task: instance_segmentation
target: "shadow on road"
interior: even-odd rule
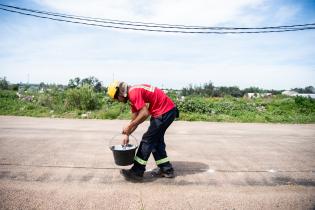
[[[171,162],[175,170],[175,175],[178,176],[183,176],[200,173],[207,171],[209,168],[210,167],[206,164],[200,162],[180,161],[173,161]],[[158,179],[163,179],[165,183],[170,183],[174,182],[173,179],[167,179],[159,177],[156,177],[152,176],[150,171],[146,171],[148,172],[145,172],[143,181],[141,182],[152,182]]]
[[[180,161],[173,161],[172,164],[175,170],[177,175],[179,176],[183,176],[193,174],[201,173],[206,171],[210,168],[209,167],[207,164],[199,162]]]

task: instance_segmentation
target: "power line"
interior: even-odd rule
[[[178,25],[164,24],[150,23],[127,21],[116,20],[95,18],[79,16],[35,10],[2,4],[0,4],[0,9],[4,11],[35,17],[39,18],[52,20],[57,21],[101,27],[128,30],[144,31],[157,32],[176,33],[193,34],[242,34],[267,33],[284,32],[295,31],[310,30],[315,29],[315,23],[294,25],[274,26],[250,28],[224,27],[216,27],[196,26]]]
[[[94,18],[92,17],[78,16],[66,14],[50,12],[30,9],[19,7],[2,4],[0,4],[1,6],[15,9],[20,10],[36,13],[48,15],[59,17],[75,19],[80,20],[91,21],[95,22],[106,23],[122,25],[134,26],[155,27],[165,28],[186,29],[200,29],[231,30],[251,30],[258,29],[256,30],[271,29],[293,28],[297,27],[314,26],[315,26],[315,23],[306,24],[290,25],[277,26],[257,27],[221,27],[199,26],[177,25],[167,24],[149,23],[143,22],[127,21],[110,19]]]

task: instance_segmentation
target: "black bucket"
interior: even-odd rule
[[[114,158],[115,164],[119,165],[120,166],[125,166],[133,164],[134,157],[138,146],[137,147],[137,141],[135,137],[131,135],[130,134],[129,140],[131,136],[132,137],[136,143],[136,144],[119,145],[109,145],[109,148],[112,150]],[[109,144],[111,144],[112,141],[117,137],[122,135],[117,134],[119,135],[115,135],[110,141]],[[119,139],[120,141],[122,140],[120,139]]]
[[[125,166],[133,164],[133,162],[135,154],[137,147],[136,145],[129,144],[127,145],[119,145],[111,146],[110,150],[111,149],[112,150],[115,162],[115,164],[119,165],[120,166]]]

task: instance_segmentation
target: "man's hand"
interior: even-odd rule
[[[122,144],[125,145],[129,144],[129,136],[128,135],[124,135],[123,141]]]

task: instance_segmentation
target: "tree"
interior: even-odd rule
[[[183,96],[192,95],[209,96],[213,96],[214,91],[215,87],[213,86],[212,82],[209,82],[202,85],[196,86],[193,87],[191,83],[187,88],[183,88],[182,90],[182,94]]]
[[[306,93],[310,94],[315,93],[315,90],[313,86],[308,86],[304,88],[295,88],[290,90],[292,90],[299,93],[303,93],[308,94]]]
[[[223,86],[219,87],[217,87],[214,89],[213,96],[216,97],[223,97],[227,95],[233,96],[235,97],[239,97],[243,96],[243,92],[238,88],[240,87],[234,86],[229,87]]]
[[[8,90],[9,88],[9,84],[7,80],[6,81],[6,77],[2,77],[4,78],[0,78],[0,89],[3,90]]]
[[[17,91],[19,90],[19,85],[17,84],[10,84],[9,87],[10,90]]]
[[[79,87],[80,83],[80,79],[81,78],[77,77],[73,79],[71,79],[69,80],[68,85],[69,88],[74,88]]]
[[[42,81],[39,85],[39,89],[43,89],[46,88],[46,84],[43,82]]]
[[[236,97],[242,97],[243,96],[243,92],[238,88],[240,87],[234,86],[230,87],[229,88],[229,92],[231,96]]]
[[[248,87],[250,88],[246,88],[243,90],[244,94],[247,93],[261,93],[266,92],[264,90],[257,87]]]
[[[86,85],[91,87],[97,92],[101,92],[103,87],[102,88],[102,83],[95,77],[93,76],[92,76],[85,78],[81,79],[78,77],[69,80],[68,85],[69,88],[77,88],[82,87]]]
[[[315,93],[315,88],[312,86],[309,86],[305,87],[305,93]]]
[[[207,82],[209,83],[205,83],[203,86],[203,91],[202,91],[204,96],[213,96],[215,86],[214,88],[214,85],[211,83],[213,82]]]
[[[100,92],[102,87],[102,83],[95,77],[91,76],[92,77],[85,78],[81,80],[81,86],[85,85],[89,85],[89,86],[93,87],[96,92]]]

